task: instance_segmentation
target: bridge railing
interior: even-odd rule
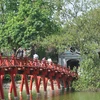
[[[44,60],[46,61],[40,60],[34,60],[31,58],[26,57],[22,58],[16,58],[14,55],[10,57],[4,57],[0,56],[0,67],[38,67],[48,69],[54,70],[58,72],[63,72],[61,73],[74,76],[77,74],[75,72],[70,70],[70,69],[60,65],[53,63],[54,62],[48,63],[48,61]]]

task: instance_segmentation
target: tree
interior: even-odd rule
[[[60,23],[64,25],[65,24],[70,20],[74,20],[73,19],[78,17],[79,16],[86,13],[90,10],[92,9],[99,8],[100,6],[100,0],[51,0],[53,4],[54,3],[56,5],[55,14],[54,12],[54,17],[58,22],[58,19]]]
[[[44,38],[49,35],[56,33],[58,31],[58,27],[57,23],[53,20],[52,20],[50,16],[51,12],[50,5],[48,2],[44,2],[41,0],[36,1],[24,0],[19,0],[18,2],[19,6],[16,6],[16,10],[15,14],[11,13],[15,10],[8,12],[8,14],[7,21],[4,26],[0,34],[4,34],[1,37],[2,40],[4,45],[7,46],[9,45],[11,47],[18,47],[20,46],[29,47],[32,41],[36,39],[38,37],[42,37]],[[2,43],[2,42],[0,43],[1,45]],[[8,5],[7,7],[9,7]]]

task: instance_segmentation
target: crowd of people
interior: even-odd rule
[[[29,51],[28,53],[27,49],[24,49],[20,47],[19,49],[18,47],[17,51],[15,48],[13,49],[14,53],[15,56],[20,59],[25,57],[29,57]],[[50,58],[49,58],[46,60],[46,57],[45,57],[41,59],[43,60],[42,61],[47,61],[49,63],[52,63],[52,59]],[[35,53],[33,55],[33,59],[36,60],[38,60],[39,59],[39,55]]]
[[[30,56],[30,52],[29,49],[26,49],[26,48],[25,49],[21,47],[19,47],[18,49],[15,48],[13,49],[13,53],[15,57],[18,59],[22,59],[26,57],[29,57]],[[67,68],[71,69],[71,70],[74,70],[76,73],[78,68],[77,65],[74,64],[74,65],[68,65]],[[50,64],[51,65],[52,64],[52,59],[51,58],[46,59],[46,57],[44,57],[42,58],[42,62],[48,62],[48,64]],[[39,55],[36,53],[33,54],[33,60],[35,61],[35,60],[39,60]],[[1,56],[3,56],[3,53],[1,52]],[[71,64],[73,64],[72,61]],[[76,65],[74,66],[74,65]],[[66,66],[66,65],[65,65]]]
[[[28,54],[27,49],[24,49],[20,47],[16,50],[16,48],[13,49],[14,53],[14,54],[17,58],[21,58],[28,57],[29,56],[29,52]]]
[[[42,63],[43,62],[47,61],[49,63],[47,64],[51,64],[52,63],[52,59],[50,58],[49,57],[46,61],[46,58],[44,56],[42,59]],[[34,60],[38,60],[39,58],[38,54],[34,54],[33,57]]]

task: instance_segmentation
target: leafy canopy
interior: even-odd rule
[[[51,6],[49,2],[43,2],[43,0],[34,1],[26,0],[17,0],[19,1],[15,3],[18,5],[15,12],[15,10],[9,10],[6,14],[8,15],[7,17],[4,25],[0,25],[2,26],[2,30],[0,32],[1,37],[0,35],[1,42],[0,44],[3,46],[18,47],[20,46],[29,47],[33,40],[37,39],[37,37],[42,37],[44,38],[49,35],[56,33],[58,31],[58,27],[57,23],[53,20],[52,21],[51,15],[53,10],[51,10]],[[8,9],[12,9],[12,6],[11,8]],[[9,5],[6,6],[9,7]]]

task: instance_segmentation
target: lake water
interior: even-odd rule
[[[42,91],[38,94],[37,95],[36,91],[32,91],[32,94],[31,94],[29,99],[24,91],[21,96],[18,97],[18,100],[100,100],[100,92],[68,92],[64,90],[53,90],[55,91],[50,90],[46,92],[46,93]],[[5,93],[5,100],[14,100],[14,99],[13,95],[10,99],[8,99],[8,95],[6,90]]]

